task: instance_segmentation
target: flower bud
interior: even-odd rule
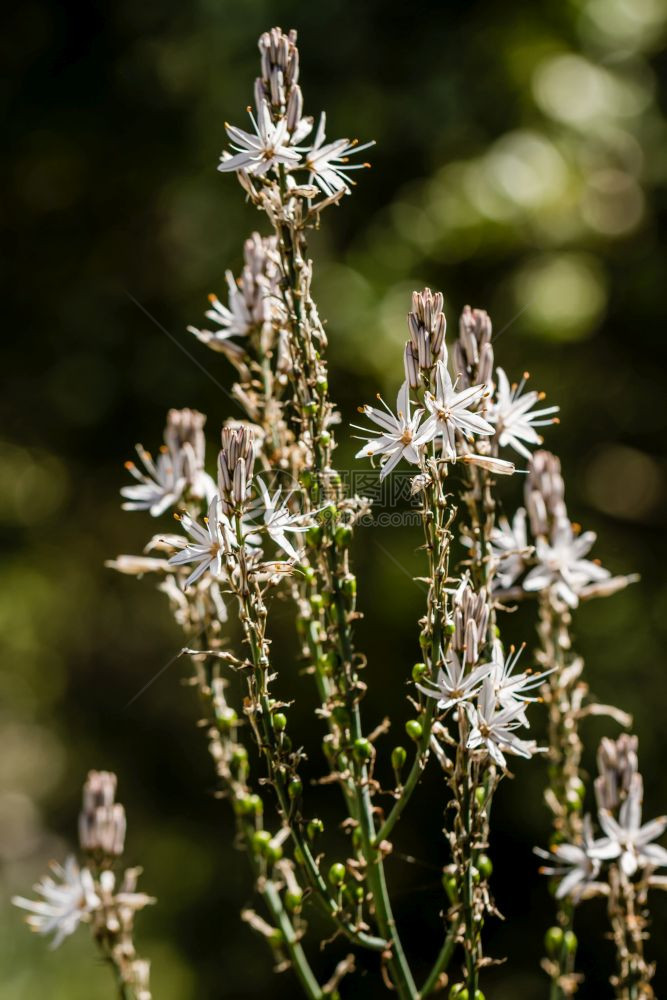
[[[406,734],[413,740],[416,742],[421,738],[423,731],[421,723],[415,719],[411,719],[406,722],[405,727]]]
[[[359,762],[363,762],[369,760],[373,754],[372,746],[369,740],[365,738],[359,738],[354,741],[353,750],[353,755]]]
[[[287,719],[285,715],[280,712],[275,712],[272,717],[274,730],[278,732],[283,732],[286,728],[287,723]]]
[[[337,862],[331,865],[328,874],[329,880],[333,886],[340,886],[344,883],[346,875],[346,870],[344,864]]]
[[[574,932],[570,930],[568,930],[564,933],[563,944],[566,951],[571,956],[575,954],[578,946],[578,940]]]
[[[265,853],[272,838],[269,831],[261,829],[254,832],[252,836],[252,843],[253,851],[257,854],[263,854]]]
[[[552,926],[546,932],[544,940],[544,944],[546,952],[549,957],[554,958],[558,956],[562,950],[564,938],[564,933],[561,927],[557,926]]]
[[[314,818],[308,822],[306,830],[309,840],[313,841],[318,835],[323,833],[324,829],[324,825],[320,818]]]
[[[301,795],[303,788],[302,781],[298,778],[294,778],[289,782],[287,790],[290,800],[294,801]]]
[[[485,854],[480,854],[477,859],[476,866],[483,878],[487,880],[491,877],[493,870],[493,865],[491,859]]]
[[[420,682],[423,678],[427,671],[426,664],[422,662],[414,664],[411,675],[414,682],[416,683]]]

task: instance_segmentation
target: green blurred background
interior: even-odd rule
[[[451,329],[464,303],[489,309],[500,332],[496,358],[514,376],[527,369],[563,411],[547,442],[563,455],[571,516],[600,533],[597,554],[613,572],[640,571],[642,583],[576,614],[577,639],[594,692],[634,713],[646,783],[647,817],[667,811],[667,688],[663,650],[667,631],[664,340],[666,124],[664,111],[666,0],[564,0],[388,3],[132,0],[75,7],[29,0],[15,9],[2,46],[13,75],[3,88],[11,153],[6,165],[8,280],[0,463],[4,585],[0,599],[0,859],[2,866],[0,993],[4,1000],[96,1000],[112,995],[108,973],[96,960],[84,930],[55,952],[27,933],[6,898],[28,886],[73,844],[81,783],[89,767],[115,769],[129,817],[128,861],[144,864],[143,888],[159,896],[159,905],[139,917],[139,948],[153,960],[156,1000],[295,996],[291,974],[273,977],[269,953],[237,916],[252,897],[244,859],[233,851],[228,808],[213,798],[214,781],[185,664],[175,661],[134,703],[126,705],[179,648],[182,640],[149,580],[138,583],[103,568],[104,558],[140,549],[156,524],[120,511],[118,493],[135,440],[156,448],[169,406],[194,406],[208,413],[211,445],[232,404],[200,366],[226,386],[232,379],[226,364],[184,331],[201,319],[208,291],[223,292],[223,269],[239,266],[242,240],[262,220],[245,205],[235,180],[215,172],[227,119],[243,125],[257,64],[256,37],[275,23],[299,29],[306,111],[327,110],[330,136],[374,137],[373,166],[341,208],[330,211],[311,247],[317,262],[316,292],[330,332],[331,384],[346,426],[359,403],[398,386],[409,291],[426,283],[443,290]],[[518,764],[499,795],[493,849],[497,902],[509,920],[489,927],[489,952],[510,962],[489,972],[487,996],[496,1000],[544,998],[547,984],[537,965],[551,904],[530,849],[549,835],[541,794],[544,763]],[[421,570],[417,529],[360,531],[356,555],[364,617],[358,645],[369,653],[368,728],[390,711],[399,734],[407,714],[404,679],[417,656],[416,625],[424,595],[407,577]],[[439,867],[446,861],[440,829],[441,785],[434,770],[401,826],[389,870],[400,920],[421,972],[438,943]],[[582,998],[610,996],[602,906],[593,903],[580,912],[581,954],[589,975]],[[286,693],[303,691],[294,725],[309,726],[313,704],[290,654],[288,608],[277,608],[273,635]],[[655,894],[653,957],[666,938],[667,900]],[[508,621],[508,636],[534,642],[529,612]],[[615,724],[601,720],[586,724],[589,766],[597,739]],[[364,974],[345,985],[349,997],[377,996]],[[317,792],[313,811],[336,817],[334,796]],[[336,944],[314,962],[326,976],[343,950]],[[352,443],[343,429],[338,465],[351,468]],[[508,511],[518,502],[520,483],[505,488]],[[667,990],[667,963],[655,980],[658,997]]]

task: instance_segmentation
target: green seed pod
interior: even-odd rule
[[[360,850],[363,846],[363,834],[361,828],[355,825],[352,832],[352,844],[356,850]]]
[[[335,533],[335,540],[338,546],[343,547],[347,547],[351,543],[353,535],[351,527],[342,524],[337,526]]]
[[[229,706],[223,706],[216,714],[216,721],[221,731],[228,732],[237,720],[237,714],[234,709]]]
[[[301,484],[306,490],[310,488],[313,482],[313,478],[311,472],[307,470],[303,470],[300,475],[300,480]]]
[[[238,816],[250,815],[252,811],[251,796],[244,796],[235,799],[233,805],[234,812]]]
[[[476,866],[472,865],[471,864],[470,869],[472,881],[474,885],[479,885],[481,879],[480,872]]]
[[[461,983],[452,985],[450,989],[449,994],[449,1000],[469,1000],[469,992],[465,986]]]
[[[265,830],[259,830],[254,832],[252,839],[252,844],[254,852],[260,854],[264,854],[272,838],[270,833]]]
[[[305,544],[311,548],[317,548],[321,545],[322,539],[322,528],[314,524],[313,526],[309,527],[305,533]]]
[[[313,609],[317,611],[321,610],[324,605],[324,601],[322,595],[318,593],[316,593],[310,596],[310,604]]]
[[[318,404],[314,401],[310,401],[304,405],[304,410],[308,415],[313,416],[317,413],[318,408]]]
[[[278,732],[283,732],[286,728],[287,722],[287,718],[282,712],[278,712],[274,713],[272,717],[274,730]]]
[[[301,795],[303,788],[302,781],[298,778],[293,778],[288,785],[288,796],[292,801],[296,799]]]
[[[563,945],[569,955],[575,955],[578,945],[578,940],[573,931],[569,930],[564,933]]]
[[[483,786],[479,786],[475,788],[474,796],[477,806],[480,810],[484,808],[486,803],[487,795],[486,790]]]
[[[444,633],[449,636],[453,635],[456,631],[454,623],[448,622],[444,627]]]
[[[287,890],[285,893],[285,905],[289,912],[294,913],[298,913],[301,908],[303,900],[303,893],[299,890]]]
[[[545,949],[548,956],[554,958],[561,952],[563,945],[564,937],[564,933],[561,927],[557,926],[552,926],[546,932],[544,940]]]
[[[243,768],[247,765],[248,759],[247,749],[239,744],[234,750],[232,754],[230,763],[236,777]]]
[[[322,821],[318,818],[314,818],[308,822],[306,830],[309,840],[312,841],[320,834],[324,832],[324,826]]]
[[[283,855],[283,848],[277,841],[271,840],[267,845],[265,849],[265,855],[268,861],[272,863],[275,863],[281,859]]]
[[[250,795],[248,799],[250,806],[250,811],[257,815],[261,815],[263,811],[263,803],[261,797],[256,793]]]
[[[357,592],[357,584],[356,577],[352,574],[348,574],[343,581],[342,589],[345,596],[351,599],[355,599]]]
[[[474,1000],[485,1000],[485,996],[481,990],[477,989],[474,996]]]
[[[442,880],[442,884],[449,899],[452,904],[456,904],[459,900],[458,887],[458,881],[455,875],[448,873],[444,873]]]
[[[391,755],[391,763],[395,771],[400,772],[406,762],[407,756],[407,752],[405,748],[399,745],[393,748]]]
[[[476,866],[484,879],[488,879],[491,877],[493,870],[493,865],[491,860],[486,854],[478,855]]]
[[[323,376],[319,376],[316,380],[316,387],[321,395],[325,395],[328,390],[328,382],[327,378]]]
[[[405,727],[405,732],[410,738],[416,742],[421,738],[423,731],[421,723],[416,719],[411,719],[406,722]]]
[[[415,663],[412,669],[412,678],[415,683],[420,682],[423,678],[427,671],[427,667],[425,663],[421,662],[419,663]]]
[[[322,445],[327,446],[331,443],[331,436],[329,432],[323,429],[319,436],[319,440]]]
[[[276,948],[280,948],[284,943],[284,936],[282,932],[279,928],[274,928],[271,935],[269,939],[271,945]]]
[[[336,505],[332,503],[329,503],[325,505],[320,513],[321,520],[328,524],[334,524],[338,517],[338,513]]]
[[[344,864],[337,862],[331,865],[328,875],[330,883],[335,886],[340,886],[344,883],[346,875],[346,870]]]
[[[369,760],[372,755],[372,746],[368,739],[364,738],[359,738],[355,740],[353,747],[353,754],[356,759],[361,762]]]

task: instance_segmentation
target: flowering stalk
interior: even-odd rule
[[[113,970],[118,996],[123,1000],[151,1000],[149,981],[150,963],[137,955],[133,935],[135,913],[156,900],[135,890],[141,868],[126,869],[118,886],[115,868],[124,851],[126,820],[124,807],[115,801],[117,779],[114,773],[91,771],[84,785],[82,809],[79,819],[79,841],[86,866],[80,866],[74,856],[70,856],[63,867],[52,863],[54,878],[47,876],[34,887],[41,899],[36,901],[14,896],[12,903],[30,912],[26,923],[39,934],[54,934],[52,947],[56,947],[82,923],[88,923],[100,953]]]
[[[395,413],[385,404],[360,407],[373,426],[357,456],[379,461],[381,481],[403,460],[414,466],[413,495],[420,495],[429,587],[419,640],[424,661],[413,666],[413,714],[404,727],[416,749],[405,779],[406,748],[395,745],[390,757],[396,781],[387,813],[376,804],[380,787],[374,775],[384,723],[368,735],[361,718],[364,657],[355,649],[356,581],[349,562],[353,528],[369,505],[362,497],[346,497],[333,462],[335,413],[328,391],[325,332],[311,293],[312,271],[305,238],[324,210],[351,192],[352,154],[366,148],[344,139],[326,143],[324,114],[311,141],[313,120],[304,115],[295,35],[276,28],[262,36],[251,132],[227,125],[232,152],[223,152],[219,170],[235,173],[250,202],[269,219],[273,235],[246,240],[243,269],[238,281],[228,272],[226,305],[213,295],[206,315],[218,329],[191,329],[198,339],[230,360],[239,374],[233,393],[246,419],[224,424],[216,483],[204,470],[203,416],[192,411],[170,411],[163,450],[156,462],[139,446],[143,472],[129,465],[137,484],[123,489],[127,507],[157,516],[172,507],[184,533],[156,535],[141,556],[120,556],[112,565],[129,574],[154,573],[188,639],[188,650],[209,719],[209,745],[224,796],[233,803],[239,843],[246,851],[266,916],[246,909],[244,919],[269,942],[280,968],[292,967],[307,997],[332,995],[355,961],[347,957],[323,986],[315,978],[301,942],[307,930],[304,907],[311,899],[328,919],[332,932],[380,955],[385,983],[406,1000],[427,996],[446,985],[450,962],[459,951],[463,975],[449,995],[484,1000],[479,985],[484,919],[495,912],[488,885],[492,867],[487,855],[493,793],[507,770],[507,754],[529,759],[542,748],[519,736],[537,688],[566,689],[564,698],[550,698],[554,761],[551,800],[581,822],[564,831],[581,841],[555,846],[588,873],[616,855],[610,837],[597,842],[582,816],[564,808],[579,768],[580,744],[567,742],[584,711],[575,664],[560,658],[568,612],[578,600],[624,586],[585,558],[591,536],[577,537],[568,520],[555,516],[537,530],[534,550],[527,542],[525,510],[510,523],[497,516],[496,477],[516,471],[501,451],[507,447],[526,459],[541,440],[536,428],[555,422],[556,407],[534,407],[544,396],[510,380],[494,363],[490,320],[484,311],[465,308],[449,368],[443,296],[426,289],[413,295],[404,354],[405,380],[398,393]],[[399,819],[433,756],[445,774],[443,806],[448,857],[443,882],[447,896],[442,947],[418,991],[394,919],[384,864]],[[306,814],[299,768],[305,752],[293,748],[288,729],[288,702],[281,700],[270,654],[267,592],[280,587],[294,598],[299,647],[317,689],[327,772],[319,781],[340,787],[346,815],[342,827],[351,837],[349,856],[322,868],[324,855],[313,846],[324,825]],[[496,611],[505,602],[528,593],[544,593],[544,674],[516,670],[521,650],[503,648]],[[240,620],[242,648],[224,648],[225,595],[231,595]],[[226,671],[242,675],[247,689],[239,714],[226,702]],[[552,998],[561,997],[571,971],[571,958],[553,963]],[[528,505],[533,524],[544,487],[534,464]],[[251,733],[261,762],[253,781],[244,736]],[[270,833],[264,819],[271,794],[278,813],[279,830]],[[452,571],[452,547],[458,535],[466,556]],[[459,466],[464,484],[460,500],[453,495]],[[561,907],[571,906],[568,878]]]

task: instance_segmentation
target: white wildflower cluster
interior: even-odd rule
[[[62,865],[52,862],[50,875],[44,876],[33,888],[39,898],[33,900],[18,896],[13,898],[13,904],[29,912],[26,921],[32,930],[42,935],[52,935],[51,947],[55,948],[82,924],[89,924],[94,938],[103,955],[114,965],[119,983],[123,984],[123,995],[129,989],[138,1000],[150,1000],[149,977],[150,964],[136,955],[132,938],[135,914],[156,900],[136,889],[140,868],[127,869],[118,877],[113,867],[124,852],[126,824],[124,807],[115,800],[117,779],[114,773],[91,771],[83,788],[83,801],[79,821],[80,848],[86,860],[83,865],[71,854]]]
[[[667,867],[667,849],[655,843],[667,830],[667,817],[663,816],[642,824],[643,780],[638,770],[637,737],[623,734],[618,740],[602,739],[598,753],[598,776],[595,783],[598,822],[603,835],[595,840],[592,816],[585,816],[581,834],[576,843],[561,842],[555,845],[550,854],[537,848],[535,853],[551,862],[541,869],[542,873],[559,878],[556,890],[557,899],[569,897],[574,903],[596,895],[608,896],[614,885],[614,877],[609,878],[609,870],[616,871],[622,879],[644,882],[649,886],[667,887],[667,879],[653,874],[657,869]]]
[[[480,662],[477,635],[485,636],[488,621],[488,603],[484,594],[475,595],[468,580],[464,578],[453,597],[454,627],[452,641],[446,654],[441,651],[436,680],[419,682],[416,687],[427,697],[437,699],[437,710],[444,715],[459,705],[464,712],[468,723],[466,746],[469,750],[484,753],[501,768],[506,768],[506,754],[528,758],[546,748],[539,748],[534,740],[526,740],[517,735],[517,730],[529,727],[526,711],[527,702],[537,700],[534,691],[543,684],[545,674],[530,671],[514,672],[522,650],[511,648],[507,656],[499,639],[493,642],[490,657]]]
[[[239,278],[235,279],[231,269],[226,272],[227,295],[225,304],[214,293],[209,296],[210,308],[204,313],[214,326],[210,329],[188,328],[206,346],[225,355],[232,363],[241,364],[247,351],[253,347],[253,341],[257,342],[256,346],[263,354],[276,350],[280,342],[280,332],[285,326],[285,311],[278,287],[281,273],[275,237],[262,238],[258,233],[253,233],[244,244],[244,265]],[[232,338],[245,339],[250,342],[246,348]]]
[[[533,409],[544,394],[533,391],[524,393],[526,374],[520,384],[511,386],[503,369],[497,368],[494,382],[490,319],[486,313],[466,307],[460,319],[460,334],[453,353],[453,374],[449,369],[442,295],[427,289],[413,295],[413,307],[408,316],[410,338],[406,344],[404,358],[406,378],[398,394],[395,414],[379,397],[382,407],[364,406],[360,409],[378,428],[359,451],[357,457],[380,457],[381,478],[386,477],[403,458],[412,465],[423,465],[430,455],[452,464],[459,460],[497,474],[511,474],[515,471],[514,462],[499,456],[500,449],[511,448],[524,458],[530,458],[529,446],[538,445],[543,441],[534,428],[555,422],[558,406]],[[474,383],[473,374],[484,374],[486,381]]]
[[[598,561],[587,558],[596,540],[596,533],[582,530],[569,519],[564,500],[564,487],[558,459],[547,451],[538,451],[531,457],[525,491],[525,506],[518,509],[510,523],[507,518],[500,518],[490,538],[495,565],[495,589],[499,598],[544,593],[557,605],[575,608],[581,600],[613,594],[635,580],[632,576],[613,576]]]
[[[276,28],[261,37],[259,45],[262,56],[262,75],[255,83],[255,111],[249,110],[252,131],[226,124],[231,150],[223,152],[218,169],[224,172],[235,171],[259,184],[269,186],[278,184],[288,190],[304,190],[313,199],[320,190],[328,199],[337,200],[341,195],[349,194],[352,183],[351,172],[369,166],[365,163],[350,163],[350,157],[367,149],[375,143],[369,142],[361,145],[346,138],[326,142],[325,128],[326,118],[323,112],[311,143],[305,142],[313,131],[314,118],[303,115],[303,96],[298,84],[299,64],[295,33],[284,34]]]
[[[324,113],[317,128],[303,110],[296,35],[276,28],[260,37],[261,73],[255,83],[250,131],[226,125],[231,148],[224,152],[218,169],[235,174],[249,201],[264,214],[272,234],[247,239],[240,276],[226,271],[226,294],[209,296],[208,329],[189,328],[200,342],[232,362],[238,376],[231,393],[244,419],[224,421],[215,475],[206,469],[204,416],[193,410],[171,410],[157,459],[138,445],[139,465],[127,463],[134,482],[123,488],[124,508],[157,518],[172,512],[180,529],[156,532],[140,555],[121,555],[109,565],[128,575],[154,574],[188,640],[187,653],[208,718],[208,741],[221,793],[233,807],[238,844],[245,848],[264,916],[247,907],[243,919],[270,944],[278,968],[292,968],[309,998],[337,994],[339,980],[354,969],[353,956],[339,963],[327,984],[320,985],[302,944],[308,928],[303,906],[312,899],[328,923],[327,934],[381,955],[383,982],[404,1000],[433,993],[448,981],[447,962],[458,952],[465,980],[451,985],[451,995],[480,997],[479,975],[489,963],[481,940],[487,918],[497,913],[488,883],[491,800],[513,757],[529,758],[550,750],[548,801],[554,817],[555,840],[547,871],[560,877],[557,898],[576,901],[606,885],[619,929],[630,923],[627,886],[657,885],[667,851],[653,842],[667,829],[667,819],[641,823],[642,786],[634,744],[603,743],[597,791],[600,836],[582,812],[580,718],[602,708],[588,703],[579,660],[570,655],[569,611],[578,601],[626,585],[587,557],[596,536],[578,531],[568,518],[558,462],[540,448],[542,427],[556,422],[558,408],[495,365],[491,321],[485,310],[464,307],[454,345],[447,346],[443,294],[426,289],[413,293],[403,358],[405,376],[393,410],[382,401],[360,409],[370,422],[357,457],[377,460],[383,480],[403,461],[413,468],[412,495],[419,497],[427,596],[418,631],[422,662],[414,664],[410,717],[403,728],[414,747],[394,746],[389,755],[396,784],[388,790],[379,779],[388,724],[371,727],[363,717],[365,655],[355,647],[357,584],[352,565],[352,532],[369,503],[346,493],[334,462],[337,415],[329,395],[325,329],[313,298],[307,233],[319,225],[322,211],[351,192],[353,172],[366,165],[350,159],[371,144],[326,140]],[[90,773],[79,830],[85,863],[70,859],[36,886],[40,900],[17,899],[35,928],[60,940],[84,921],[137,1000],[149,998],[147,965],[135,956],[131,936],[133,915],[150,900],[136,891],[136,870],[117,878],[114,868],[124,846],[125,818],[111,775]],[[441,804],[444,837],[445,941],[422,988],[418,987],[397,926],[384,867],[401,816],[433,756],[445,772]],[[345,818],[339,827],[351,836],[348,855],[330,857],[323,822],[312,816],[300,768],[311,747],[291,730],[292,664],[313,681],[324,772],[317,784],[341,791]],[[501,614],[510,598],[539,593],[540,670],[519,666],[524,649],[503,643]],[[278,584],[294,610],[295,648],[280,670],[273,659],[267,592]],[[525,504],[510,522],[497,516],[496,476],[514,474],[516,461],[529,465]],[[544,700],[549,718],[549,748],[529,739],[531,704]],[[572,962],[557,959],[548,966],[556,996],[566,997],[561,984],[576,983]],[[231,594],[240,632],[226,634]],[[250,767],[249,746],[254,745],[259,760]]]
[[[229,583],[241,548],[246,556],[246,564],[259,574],[270,572],[274,575],[290,571],[291,563],[275,559],[275,552],[264,554],[264,545],[267,540],[275,545],[281,555],[294,562],[299,560],[302,550],[298,540],[315,522],[317,511],[306,514],[295,508],[298,491],[278,488],[271,492],[260,475],[254,476],[257,430],[247,424],[230,424],[222,430],[222,447],[219,453],[217,483],[203,470],[204,454],[203,432],[199,441],[198,481],[206,486],[205,496],[198,495],[185,484],[178,494],[171,492],[161,496],[157,509],[161,514],[170,507],[183,531],[182,535],[170,533],[155,536],[147,544],[146,552],[161,551],[167,558],[122,555],[107,564],[123,573],[140,576],[146,573],[156,573],[163,577],[175,574],[180,585],[188,589],[197,583],[205,589],[218,586],[213,601],[219,602],[219,587]],[[167,430],[182,414],[198,418],[197,425],[201,433],[204,418],[192,411],[169,411]],[[181,453],[177,448],[170,452],[174,462],[182,464]],[[146,509],[148,504],[124,504],[125,509]],[[187,510],[177,501],[186,499]]]

